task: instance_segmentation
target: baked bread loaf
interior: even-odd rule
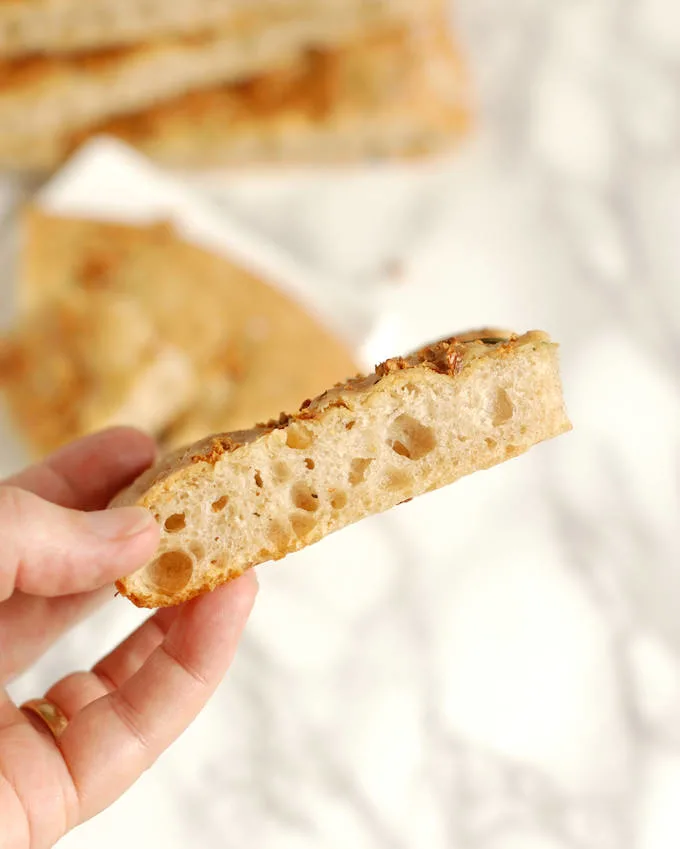
[[[211,432],[240,429],[299,403],[299,399],[317,394],[326,386],[356,371],[355,361],[347,346],[321,320],[302,304],[238,264],[179,238],[167,223],[138,227],[50,214],[33,207],[25,215],[19,299],[24,314],[43,307],[56,297],[95,292],[119,293],[135,300],[157,329],[157,335],[189,358],[200,386],[200,393],[156,434],[166,448],[187,444]],[[42,357],[51,356],[47,338]]]
[[[450,149],[467,130],[470,118],[468,85],[461,58],[451,42],[447,21],[440,14],[408,27],[388,30],[333,49],[311,51],[299,55],[270,72],[240,83],[216,86],[163,101],[149,108],[90,125],[74,132],[41,132],[28,135],[0,134],[0,166],[37,171],[54,168],[90,138],[101,134],[117,137],[153,159],[173,167],[202,168],[301,163],[348,163],[365,160],[416,157]]]
[[[319,5],[303,16],[291,15],[291,10],[279,5],[266,16],[259,14],[241,15],[219,29],[198,34],[170,36],[122,48],[109,49],[96,53],[51,54],[13,60],[0,60],[0,150],[15,148],[39,135],[64,135],[124,113],[135,112],[194,90],[240,80],[273,70],[294,60],[305,49],[331,47],[341,45],[393,24],[399,13],[390,3],[367,3],[350,0],[343,7],[329,9]]]
[[[389,359],[368,376],[352,379],[303,404],[299,412],[243,432],[214,436],[167,457],[114,500],[113,505],[141,505],[151,510],[162,528],[160,547],[153,561],[117,584],[118,590],[140,607],[172,606],[212,589],[257,564],[281,558],[349,524],[522,453],[535,444],[571,429],[562,398],[556,347],[545,333],[499,336],[497,331],[483,331],[442,341],[405,358]]]
[[[133,425],[153,433],[160,431],[181,414],[196,396],[199,386],[193,363],[184,352],[161,337],[156,326],[132,298],[116,292],[80,292],[57,298],[23,317],[14,331],[0,340],[0,383],[12,418],[34,454],[39,457],[83,435],[116,425]]]
[[[377,12],[403,18],[418,14],[417,7],[434,1],[420,0],[417,5],[408,0],[220,0],[172,0],[53,0],[39,3],[34,0],[3,0],[0,4],[0,57],[22,56],[35,53],[55,54],[128,45],[166,36],[194,34],[200,36],[213,29],[228,29],[235,32],[282,19],[298,19],[325,14],[330,17],[351,8],[368,16]],[[439,6],[443,0],[434,0]]]

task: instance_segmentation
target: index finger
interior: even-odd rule
[[[240,637],[255,600],[257,583],[254,573],[250,572],[241,578],[186,604],[175,618],[162,643],[148,658],[142,667],[113,692],[91,703],[75,716],[59,740],[59,746],[78,795],[81,821],[91,817],[110,804],[124,792],[190,724],[211,696],[231,663]]]
[[[155,442],[147,435],[132,428],[119,427],[106,430],[86,437],[64,447],[37,464],[11,477],[5,483],[31,492],[46,500],[64,507],[83,510],[94,510],[104,508],[116,494],[133,480],[154,461],[156,450]]]

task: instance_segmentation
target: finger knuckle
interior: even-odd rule
[[[133,736],[140,747],[147,751],[151,751],[151,743],[147,735],[142,728],[142,718],[139,713],[125,696],[123,690],[117,690],[109,695],[111,707],[116,717],[124,726],[129,733]]]

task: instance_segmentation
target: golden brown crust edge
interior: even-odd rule
[[[185,470],[198,464],[213,465],[224,457],[280,428],[287,428],[291,423],[314,420],[323,421],[326,413],[339,405],[344,405],[342,395],[347,392],[367,392],[396,372],[426,369],[454,378],[474,367],[475,361],[483,357],[505,358],[511,356],[523,346],[536,344],[556,346],[547,334],[541,331],[530,331],[521,335],[496,329],[480,329],[459,334],[424,347],[408,356],[391,358],[378,365],[372,374],[354,377],[336,386],[314,399],[305,400],[296,414],[281,414],[280,419],[257,425],[250,430],[210,436],[188,447],[174,452],[146,472],[110,503],[112,507],[136,504],[147,507],[159,487],[167,491],[177,483]],[[208,577],[202,585],[189,588],[173,598],[173,604],[180,604],[213,589],[224,581],[223,576],[212,580]],[[126,578],[116,582],[116,589],[138,607],[155,608],[158,604],[147,594],[139,594],[128,588]],[[570,430],[571,426],[566,416],[562,432]],[[234,580],[240,574],[232,574],[227,580]]]

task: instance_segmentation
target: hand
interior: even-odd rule
[[[182,606],[157,612],[89,672],[75,672],[55,684],[46,695],[68,722],[62,733],[55,737],[41,720],[15,706],[0,688],[0,849],[41,849],[52,846],[62,835],[115,801],[193,721],[229,667],[256,594],[256,578],[251,574]],[[153,462],[154,443],[135,430],[115,429],[84,439],[0,485],[0,686],[38,657],[59,634],[113,593],[111,582],[147,562],[158,544],[158,529],[150,513],[138,507],[103,511],[110,498]]]

